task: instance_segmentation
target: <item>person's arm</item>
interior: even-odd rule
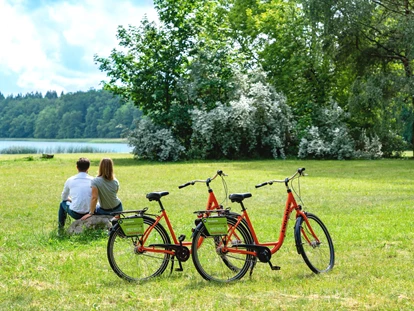
[[[68,185],[68,181],[66,181],[64,185],[63,192],[62,190],[61,197],[62,201],[71,201],[70,197],[69,196],[70,190]]]
[[[96,209],[96,207],[98,200],[98,190],[96,187],[92,186],[92,190],[90,206],[90,210],[88,214],[85,215],[80,219],[84,220],[88,218],[94,214]]]

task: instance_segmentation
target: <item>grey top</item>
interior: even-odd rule
[[[111,180],[107,180],[102,177],[95,177],[91,182],[91,187],[94,187],[98,189],[98,198],[99,204],[102,209],[110,210],[118,206],[121,202],[119,198],[117,197],[117,193],[119,189],[119,183],[117,179]]]

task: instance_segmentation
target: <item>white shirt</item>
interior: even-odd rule
[[[66,180],[61,196],[63,201],[67,200],[70,198],[72,202],[69,209],[81,214],[85,214],[89,212],[90,207],[91,195],[92,191],[91,186],[91,181],[93,177],[84,172],[81,172],[69,178]]]

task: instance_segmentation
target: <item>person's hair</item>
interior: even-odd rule
[[[98,174],[98,176],[100,176],[108,180],[112,180],[114,179],[113,166],[113,161],[109,158],[103,158],[100,162]]]
[[[88,171],[89,167],[90,167],[90,163],[89,159],[81,157],[77,162],[77,167],[80,172],[84,172]]]

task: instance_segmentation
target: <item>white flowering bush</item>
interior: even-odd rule
[[[309,127],[299,143],[299,148],[298,157],[303,158],[313,158],[320,159],[324,158],[339,159],[349,159],[355,156],[354,150],[355,144],[343,120],[346,116],[343,110],[335,103],[333,103],[330,108],[323,109],[320,114],[320,123],[323,125],[319,127],[315,126]]]
[[[142,159],[165,161],[176,161],[180,159],[186,150],[174,137],[170,129],[161,128],[153,124],[152,121],[146,118],[142,118],[136,122],[136,128],[127,134],[128,144],[133,147],[133,153],[135,157]]]
[[[308,128],[306,133],[300,142],[298,157],[303,158],[314,158],[321,159],[325,158],[338,159],[364,158],[365,159],[377,159],[383,157],[382,147],[382,143],[377,135],[367,136],[366,132],[362,130],[358,139],[353,139],[350,134],[344,120],[347,116],[341,108],[337,104],[333,103],[329,109],[322,110],[320,116],[320,127],[313,126]]]
[[[366,135],[366,131],[362,131],[359,139],[357,143],[359,147],[355,154],[356,158],[369,159],[377,159],[382,157],[383,155],[382,148],[382,144],[378,136],[376,135],[375,135],[371,138]]]
[[[228,106],[219,103],[215,109],[209,111],[198,109],[192,110],[192,156],[200,158],[248,158],[265,156],[280,157],[284,158],[287,133],[291,131],[291,113],[283,97],[277,94],[267,85],[258,81],[253,83],[240,83],[247,86],[242,92],[238,100],[232,100]]]

